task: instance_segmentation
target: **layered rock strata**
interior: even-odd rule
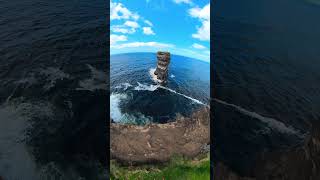
[[[168,75],[168,69],[170,61],[170,53],[168,52],[163,52],[159,51],[158,53],[157,51],[157,61],[158,59],[157,67],[154,73],[157,77],[157,79],[161,81],[162,82],[166,82]]]

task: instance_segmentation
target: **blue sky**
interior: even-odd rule
[[[111,0],[110,5],[110,50],[111,54],[115,54],[133,52],[157,52],[158,50],[169,51],[174,54],[186,56],[209,62],[210,60],[210,0],[123,0]]]

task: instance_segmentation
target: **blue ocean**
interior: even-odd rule
[[[140,125],[148,123],[164,123],[173,121],[177,114],[188,116],[195,110],[204,106],[209,106],[210,90],[210,63],[191,58],[171,54],[171,61],[169,66],[168,79],[167,83],[161,85],[157,83],[157,80],[153,73],[155,71],[157,63],[156,52],[154,53],[134,53],[111,55],[110,62],[110,87],[111,91],[110,100],[110,115],[113,121],[120,123],[138,124]]]

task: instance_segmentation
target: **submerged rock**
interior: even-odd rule
[[[168,75],[168,69],[170,61],[170,53],[168,52],[164,52],[158,51],[157,54],[157,61],[158,59],[157,67],[154,73],[157,77],[157,79],[161,81],[162,82],[166,82]]]

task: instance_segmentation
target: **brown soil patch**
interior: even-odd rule
[[[112,123],[110,125],[111,147],[111,158],[121,162],[130,164],[145,163],[164,162],[169,161],[173,155],[180,155],[192,158],[202,153],[205,149],[209,150],[207,147],[210,140],[209,132],[210,126],[210,112],[209,108],[204,108],[193,113],[191,117],[188,118],[184,117],[177,117],[175,122],[164,124],[150,124],[143,126],[127,125]]]

